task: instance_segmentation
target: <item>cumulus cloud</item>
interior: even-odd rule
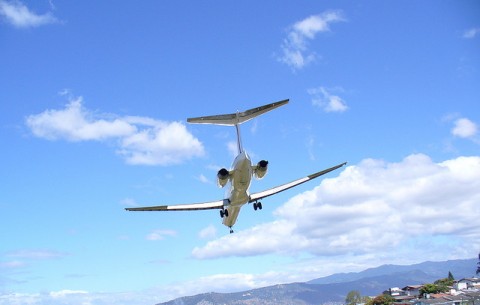
[[[336,178],[324,179],[317,187],[292,198],[274,212],[275,221],[258,225],[230,236],[226,236],[207,242],[204,246],[193,248],[192,256],[198,259],[207,259],[223,257],[275,254],[294,255],[305,253],[318,257],[367,256],[373,252],[377,258],[384,258],[388,262],[398,260],[397,253],[416,253],[416,260],[426,260],[435,257],[438,253],[463,254],[466,247],[476,249],[480,246],[480,228],[477,217],[480,212],[479,202],[480,198],[480,157],[462,157],[438,163],[433,162],[428,156],[421,154],[414,154],[397,163],[389,163],[381,160],[367,159],[354,166],[349,166]],[[429,247],[418,247],[427,242]]]
[[[328,89],[324,87],[319,87],[317,88],[309,89],[307,92],[311,95],[312,99],[312,104],[321,108],[326,112],[343,112],[349,109],[345,101],[339,96],[334,94],[333,92],[338,91],[344,91],[339,88],[332,89]]]
[[[477,125],[472,121],[466,118],[460,118],[456,120],[455,119],[453,128],[451,131],[452,135],[463,138],[471,138],[477,135],[478,129]]]
[[[50,11],[44,14],[37,14],[33,12],[26,6],[22,2],[18,1],[8,1],[0,0],[0,16],[6,21],[12,25],[16,27],[21,28],[36,27],[44,25],[59,22]]]
[[[480,28],[472,28],[467,30],[466,30],[463,35],[463,38],[468,39],[472,39],[476,37],[480,32]]]
[[[282,54],[279,58],[279,61],[286,64],[295,70],[300,69],[315,60],[316,54],[310,51],[308,46],[309,41],[313,40],[318,33],[330,31],[330,24],[337,22],[345,21],[342,11],[327,11],[317,15],[313,15],[295,23],[294,25],[289,28],[287,35],[281,46]]]
[[[146,117],[138,117],[134,116],[120,117],[114,115],[98,114],[87,109],[83,105],[82,97],[71,99],[64,109],[47,110],[39,114],[29,115],[26,119],[26,124],[35,136],[50,140],[63,140],[75,142],[82,141],[100,141],[115,140],[118,146],[117,153],[125,158],[126,162],[130,164],[155,165],[168,165],[177,164],[194,157],[202,156],[205,152],[202,143],[191,134],[181,122],[165,122]]]

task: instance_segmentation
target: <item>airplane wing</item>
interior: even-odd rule
[[[310,175],[306,177],[275,187],[261,192],[255,193],[250,195],[249,203],[251,203],[278,193],[294,187],[301,184],[311,180],[328,173],[341,167],[347,164],[347,162],[343,163],[335,166],[318,172]]]
[[[127,208],[124,210],[131,211],[178,211],[199,210],[218,209],[222,209],[224,205],[224,200],[217,201],[207,202],[202,203],[186,204],[164,205],[159,206],[141,207]]]

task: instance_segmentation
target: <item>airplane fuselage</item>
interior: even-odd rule
[[[225,226],[232,227],[236,221],[241,208],[244,204],[248,202],[250,198],[249,193],[249,189],[252,178],[253,172],[252,164],[251,160],[246,152],[242,151],[235,159],[232,166],[232,176],[230,179],[230,187],[227,192],[228,203],[225,208],[228,212],[228,217],[224,217],[222,222]]]

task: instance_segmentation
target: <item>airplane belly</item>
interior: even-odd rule
[[[228,209],[228,216],[223,217],[223,221],[222,222],[225,226],[229,227],[233,227],[234,223],[235,224],[241,208],[240,206],[229,206]]]

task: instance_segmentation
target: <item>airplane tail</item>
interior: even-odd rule
[[[241,124],[265,113],[288,103],[289,99],[281,101],[250,109],[243,112],[239,112],[231,114],[216,115],[192,118],[187,118],[187,122],[191,123],[200,124],[209,124],[229,126],[235,126],[237,133],[237,141],[239,153],[243,153],[243,150],[239,126]]]

